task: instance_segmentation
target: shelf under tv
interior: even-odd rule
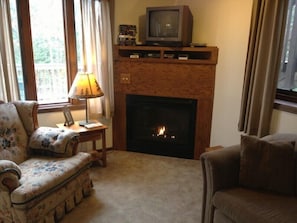
[[[166,63],[174,61],[174,63],[179,63],[212,64],[217,64],[218,48],[216,47],[173,47],[151,46],[123,46],[115,45],[114,50],[114,60],[123,60],[148,61],[153,60],[156,62],[161,62]]]

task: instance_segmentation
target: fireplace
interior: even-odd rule
[[[194,136],[194,159],[199,159],[200,156],[210,144],[210,138],[212,122],[213,101],[215,82],[215,73],[218,56],[218,51],[217,47],[197,47],[193,48],[189,47],[177,48],[168,47],[132,46],[114,46],[114,102],[115,107],[112,124],[113,126],[113,148],[120,150],[128,150],[127,136],[131,137],[131,133],[127,134],[127,116],[128,118],[126,101],[127,95],[143,95],[157,97],[192,99],[196,100],[196,116]],[[165,56],[169,54],[189,54],[189,60],[170,59]],[[161,58],[141,57],[141,55],[147,55],[152,53],[158,53]],[[130,58],[134,53],[139,54],[140,58]],[[130,150],[139,146],[132,145],[132,148],[129,141]],[[155,140],[164,140],[160,137]],[[154,149],[152,145],[148,149]],[[164,129],[169,131],[169,127]],[[129,129],[131,128],[131,124],[129,124]],[[170,115],[170,111],[166,114]]]
[[[195,128],[196,118],[197,101],[196,99],[165,97],[154,96],[134,95],[126,94],[126,116],[127,150],[137,152],[176,157],[194,159]]]

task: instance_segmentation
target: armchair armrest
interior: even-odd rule
[[[21,171],[18,165],[12,161],[8,160],[0,160],[0,190],[11,192],[20,185],[19,179],[21,178]]]
[[[33,133],[30,138],[29,145],[30,152],[41,155],[49,155],[59,157],[68,157],[73,155],[77,153],[78,139],[79,134],[71,130],[67,130],[58,128],[50,127],[38,127]]]
[[[202,223],[211,222],[211,219],[213,219],[214,209],[212,202],[212,198],[215,192],[221,189],[237,186],[239,182],[240,160],[240,145],[236,145],[214,151],[203,153],[200,158],[202,166],[204,184],[203,185],[203,194],[202,217]]]

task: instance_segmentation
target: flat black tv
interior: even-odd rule
[[[183,5],[181,6],[176,6],[154,7],[148,7],[146,10],[146,45],[169,46],[189,46],[192,40],[193,17],[191,12],[188,6]]]

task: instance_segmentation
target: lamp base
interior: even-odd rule
[[[90,124],[97,123],[99,122],[95,120],[91,120],[85,121],[87,120],[81,120],[83,121],[79,121],[79,125],[82,126],[83,126]]]

